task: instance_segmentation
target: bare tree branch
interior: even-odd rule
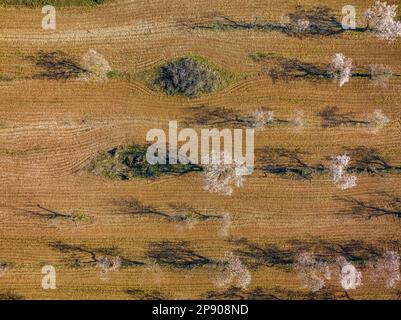
[[[216,264],[216,262],[202,255],[197,253],[192,249],[189,246],[188,242],[184,241],[173,242],[171,241],[163,241],[151,243],[147,252],[147,257],[155,261],[159,264],[169,266],[175,268],[190,268],[214,264]]]
[[[122,202],[122,207],[124,211],[131,215],[152,215],[161,217],[173,222],[203,221],[212,220],[219,220],[223,219],[223,215],[219,215],[203,213],[199,211],[191,206],[187,204],[169,204],[170,210],[171,212],[165,211],[161,209],[156,209],[155,207],[146,205],[136,199],[131,200]]]
[[[392,195],[382,193],[378,195],[379,197],[373,202],[366,201],[360,200],[350,197],[344,198],[339,199],[350,204],[351,205],[350,209],[352,214],[358,217],[365,218],[369,220],[375,218],[386,216],[401,218],[401,201],[399,197]]]
[[[104,257],[113,258],[119,257],[122,267],[141,266],[146,264],[144,262],[138,261],[133,260],[122,257],[118,254],[118,249],[114,247],[108,248],[98,248],[92,249],[82,246],[73,245],[67,244],[59,241],[50,243],[49,246],[55,250],[65,253],[70,254],[70,260],[73,266],[79,267],[83,265],[90,265],[94,266],[100,263]]]

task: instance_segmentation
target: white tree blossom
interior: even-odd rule
[[[295,114],[293,119],[290,120],[290,123],[294,128],[299,129],[303,128],[304,126],[304,112],[301,110],[295,110]]]
[[[331,273],[329,263],[321,261],[312,253],[306,252],[302,252],[297,258],[294,268],[303,284],[304,287],[309,289],[313,292],[316,292],[325,287],[326,281],[331,279]]]
[[[332,180],[336,186],[343,190],[356,186],[356,182],[357,180],[356,176],[350,175],[345,171],[349,163],[350,159],[347,155],[332,156],[332,162],[330,168],[330,176]]]
[[[152,259],[148,259],[150,260],[147,260],[145,265],[141,270],[139,279],[139,285],[141,286],[145,286],[145,285],[150,283],[155,286],[160,286],[161,283],[164,275],[163,271],[159,264],[154,260]]]
[[[302,33],[308,31],[310,26],[310,21],[308,19],[302,18],[304,19],[298,19],[295,24],[294,28],[296,32]]]
[[[381,112],[383,111],[376,109],[378,110],[375,110],[368,120],[369,122],[369,126],[373,132],[376,132],[388,124],[390,120],[388,120],[390,119]]]
[[[244,289],[248,287],[251,282],[252,277],[250,272],[242,263],[238,257],[234,256],[232,252],[226,252],[220,266],[218,276],[216,277],[214,282],[217,287],[222,288],[226,288],[232,286]]]
[[[83,56],[82,61],[82,65],[85,69],[89,71],[91,75],[90,76],[89,78],[91,78],[99,80],[106,80],[107,78],[107,73],[112,70],[107,60],[100,54],[95,50],[91,49]]]
[[[224,213],[221,225],[219,232],[220,236],[224,237],[228,237],[230,234],[232,221],[231,216],[229,213]]]
[[[381,65],[370,65],[369,68],[370,79],[374,85],[380,86],[384,87],[387,86],[390,79],[392,75],[392,71],[388,68]]]
[[[246,164],[235,159],[232,160],[232,163],[226,163],[223,151],[218,158],[215,153],[214,151],[209,157],[209,164],[202,164],[203,170],[204,188],[208,191],[225,195],[231,195],[233,191],[233,187],[241,187],[245,179],[243,173],[246,168]]]
[[[118,256],[111,259],[104,257],[98,260],[96,264],[97,267],[100,268],[102,275],[106,275],[108,272],[112,271],[116,271],[120,269],[122,265],[122,261],[120,257],[119,258]]]
[[[333,58],[329,67],[330,71],[330,72],[333,77],[339,84],[339,86],[343,86],[345,83],[349,82],[350,78],[352,75],[352,59],[348,58],[347,58],[341,53],[336,53],[333,57]]]
[[[311,25],[310,21],[306,18],[291,18],[287,15],[285,15],[280,17],[280,26],[291,30],[294,32],[299,33],[304,33],[308,31],[309,31]]]
[[[400,273],[400,258],[399,254],[393,251],[386,251],[381,258],[376,259],[376,261],[370,261],[368,265],[369,265],[370,271],[372,278],[376,281],[380,280],[384,282],[387,288],[391,288],[395,287],[397,283],[401,280]]]
[[[365,18],[368,23],[368,28],[373,32],[380,38],[386,40],[394,40],[401,36],[401,22],[394,19],[396,18],[398,5],[388,5],[386,2],[376,1],[374,6],[368,9],[365,13]]]
[[[257,130],[263,129],[264,128],[269,124],[273,123],[274,121],[274,112],[270,110],[266,110],[265,108],[259,108],[248,116],[246,120],[247,120],[248,126]]]

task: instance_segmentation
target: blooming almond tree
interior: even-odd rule
[[[266,110],[265,108],[260,108],[250,114],[246,119],[246,121],[249,127],[258,130],[265,128],[268,125],[274,122],[274,112],[270,110]]]
[[[320,260],[312,253],[308,252],[302,252],[297,258],[294,267],[298,274],[298,275],[304,286],[304,287],[309,289],[313,292],[316,292],[325,287],[326,281],[331,279],[331,274],[330,267],[328,263]]]
[[[221,264],[219,271],[219,274],[215,280],[215,285],[220,288],[226,288],[231,286],[243,289],[247,288],[251,282],[251,274],[247,268],[243,264],[238,257],[234,256],[232,252],[226,252]]]
[[[348,58],[347,58],[341,53],[336,53],[333,57],[332,61],[329,67],[329,71],[331,75],[339,84],[339,86],[343,86],[345,83],[349,82],[350,78],[352,75],[352,59]]]
[[[301,110],[295,110],[295,113],[293,119],[290,120],[290,124],[296,129],[302,129],[304,126],[305,122],[303,118],[304,116],[304,112]]]
[[[224,213],[220,229],[219,230],[219,235],[223,237],[227,237],[229,236],[231,232],[231,228],[232,222],[231,215],[228,213]]]
[[[298,19],[296,23],[296,31],[300,32],[307,32],[310,27],[310,21],[307,19]]]
[[[97,261],[96,266],[101,270],[101,274],[102,276],[106,276],[108,272],[113,271],[117,271],[121,268],[122,264],[122,262],[121,258],[117,256],[118,257],[114,257],[111,259],[104,257],[102,258]]]
[[[401,37],[401,22],[396,20],[397,11],[398,5],[387,5],[387,2],[376,1],[374,6],[368,9],[365,13],[365,18],[368,24],[367,28],[376,34],[380,38],[386,40],[394,40],[399,37]]]
[[[379,258],[374,261],[370,261],[369,264],[370,269],[372,278],[376,281],[380,280],[384,282],[387,288],[394,288],[401,279],[400,272],[400,257],[398,253],[393,251],[388,251],[383,254],[383,256]]]
[[[378,110],[374,110],[374,111],[368,120],[369,124],[369,127],[373,133],[375,133],[381,129],[389,123],[390,121],[388,117],[381,112],[383,111],[376,109]]]
[[[108,79],[107,78],[107,73],[112,70],[107,60],[100,54],[95,50],[91,49],[83,56],[82,61],[82,66],[91,73],[89,79],[104,80]]]
[[[205,190],[212,192],[218,193],[224,195],[231,195],[233,191],[233,187],[241,187],[245,179],[242,173],[246,168],[245,163],[241,163],[237,160],[233,159],[231,164],[226,162],[224,158],[224,152],[220,153],[220,157],[216,157],[216,153],[212,152],[210,156],[209,163],[202,166],[204,171],[203,175],[205,186],[204,185]]]
[[[346,169],[349,163],[350,159],[347,155],[332,156],[332,162],[330,168],[330,175],[332,180],[336,186],[343,190],[356,186],[356,182],[357,178],[353,175],[349,175],[346,171]]]
[[[370,79],[373,85],[384,87],[386,87],[387,86],[390,79],[393,74],[391,70],[387,67],[380,65],[370,65],[369,67],[369,71]]]

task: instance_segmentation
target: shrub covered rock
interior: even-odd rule
[[[156,78],[155,84],[161,88],[161,89],[170,94],[179,94],[187,96],[196,96],[202,93],[207,93],[213,91],[218,85],[220,81],[218,73],[206,65],[192,58],[180,58],[180,59],[170,62],[160,68],[159,72]]]

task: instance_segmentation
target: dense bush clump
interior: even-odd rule
[[[128,180],[134,178],[154,178],[164,174],[183,174],[194,171],[202,171],[199,166],[191,164],[168,164],[168,159],[166,164],[151,164],[147,161],[146,156],[147,147],[142,146],[126,146],[124,147],[118,147],[101,154],[91,162],[88,169],[92,173],[114,179],[123,180]]]
[[[401,21],[396,20],[398,5],[393,5],[385,3],[387,2],[376,1],[374,6],[368,9],[365,13],[365,18],[368,22],[367,29],[372,31],[378,37],[385,40],[395,40],[399,37],[401,37]]]
[[[195,96],[204,93],[212,92],[217,86],[219,82],[219,77],[216,71],[213,70],[204,64],[192,58],[180,58],[180,59],[170,62],[160,68],[159,72],[156,79],[155,84],[165,91],[170,94],[179,94],[187,96]]]

